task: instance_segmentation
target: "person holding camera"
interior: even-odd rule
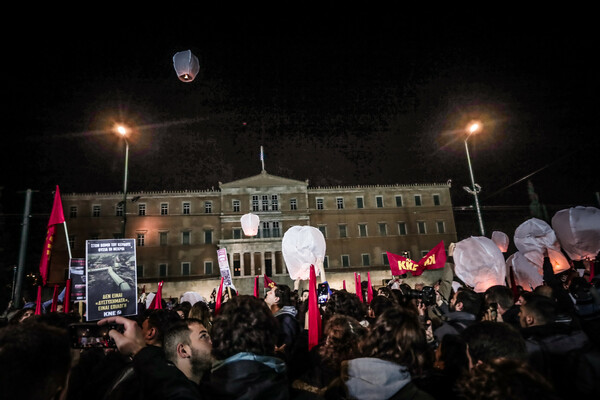
[[[480,294],[468,288],[460,287],[454,294],[450,302],[450,312],[443,316],[443,323],[438,327],[434,329],[433,335],[439,343],[445,334],[460,334],[466,328],[477,321],[477,317],[480,312],[482,300]]]

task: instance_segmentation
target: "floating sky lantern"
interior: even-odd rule
[[[577,261],[586,259],[593,260],[600,250],[600,209],[593,207],[585,207],[580,206],[558,211],[551,220],[552,226],[563,249],[572,260]]]
[[[506,267],[504,257],[497,245],[490,239],[486,237],[481,236],[464,239],[456,244],[453,254],[455,265],[455,273],[463,282],[472,287],[477,292],[483,292],[493,285],[505,285]]]
[[[286,231],[282,240],[282,251],[288,271],[292,280],[300,279],[303,280],[308,280],[310,275],[310,266],[314,265],[316,274],[319,275],[320,271],[325,255],[326,247],[325,238],[320,230],[311,226],[293,226]]]
[[[242,216],[240,220],[245,236],[257,236],[260,220],[260,219],[256,214],[249,213]]]
[[[506,253],[508,249],[509,244],[509,240],[508,236],[504,233],[500,231],[493,231],[491,237],[492,241],[496,244],[502,253]]]
[[[189,50],[176,53],[173,57],[174,68],[176,72],[179,79],[184,82],[190,82],[194,80],[197,75],[199,71],[199,62],[197,57]]]

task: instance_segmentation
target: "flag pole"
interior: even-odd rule
[[[261,146],[260,149],[260,157],[262,166],[262,170],[264,173],[265,169],[264,160],[264,155],[263,146]]]
[[[72,257],[70,245],[69,238],[66,221],[63,222],[65,234],[67,246],[69,257],[69,263]],[[70,268],[69,270],[69,279],[70,277]]]

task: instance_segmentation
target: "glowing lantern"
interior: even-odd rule
[[[491,238],[493,242],[497,245],[501,252],[505,253],[508,249],[509,244],[509,240],[508,236],[504,233],[499,231],[493,231],[492,234]]]
[[[253,236],[257,235],[259,226],[260,219],[256,214],[249,213],[242,216],[240,220],[245,236]]]
[[[463,282],[472,287],[477,292],[485,292],[486,289],[494,285],[505,285],[506,267],[504,257],[497,245],[491,239],[484,237],[471,237],[461,241],[456,244],[453,255],[455,266],[455,273]]]
[[[294,226],[286,231],[282,240],[282,251],[288,271],[292,280],[300,279],[303,280],[308,280],[310,275],[310,265],[314,265],[316,274],[319,274],[324,259],[326,248],[325,239],[321,231],[315,227],[307,226]]]
[[[559,244],[554,231],[551,226],[542,220],[536,218],[532,218],[519,225],[515,231],[514,238],[515,245],[520,252],[526,253],[531,251],[535,251],[543,254],[545,249],[549,248],[558,251],[560,250],[560,244]]]
[[[553,249],[548,249],[548,256],[555,275],[556,274],[563,272],[569,269],[570,265],[563,253],[559,251],[551,250]]]
[[[594,259],[600,250],[600,209],[593,207],[585,207],[580,206],[572,208],[566,209],[557,212],[552,219],[552,226],[563,249],[572,260],[577,261],[585,259]]]
[[[543,276],[541,267],[532,262],[524,253],[518,251],[510,256],[506,262],[507,268],[512,266],[513,274],[515,285],[521,286],[525,290],[530,291],[543,284]]]
[[[177,74],[179,79],[184,82],[190,82],[194,80],[199,71],[199,62],[197,57],[189,50],[185,51],[179,52],[173,56],[173,60],[174,68]]]

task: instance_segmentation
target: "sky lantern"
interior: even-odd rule
[[[322,270],[322,266],[325,255],[326,247],[325,238],[320,230],[311,226],[293,226],[286,231],[282,240],[282,251],[288,271],[292,280],[308,280],[310,275],[310,266],[313,265],[317,276]]]
[[[600,250],[600,209],[593,207],[587,207],[579,206],[573,208],[565,209],[558,211],[552,219],[551,223],[562,248],[571,259],[575,261],[580,261],[586,259],[593,260]]]
[[[240,220],[245,236],[256,236],[258,232],[259,224],[260,220],[258,216],[251,213],[249,213],[242,216]]]
[[[478,237],[472,237],[462,240],[455,245],[453,256],[455,264],[455,273],[463,282],[472,287],[477,292],[482,293],[490,287],[496,285],[505,285],[506,267],[504,257],[497,245],[490,239],[486,237],[480,236]]]
[[[198,58],[189,50],[176,53],[173,57],[174,68],[176,72],[179,79],[184,82],[190,82],[194,80],[197,75],[199,71],[199,63]]]
[[[515,285],[520,286],[527,291],[532,291],[537,287],[543,284],[543,271],[541,267],[532,261],[521,252],[517,251],[507,259],[506,263],[507,269],[512,268],[514,283]]]
[[[502,253],[506,253],[508,249],[509,243],[509,239],[507,235],[503,232],[499,231],[493,231],[491,237],[492,241],[496,244]]]

